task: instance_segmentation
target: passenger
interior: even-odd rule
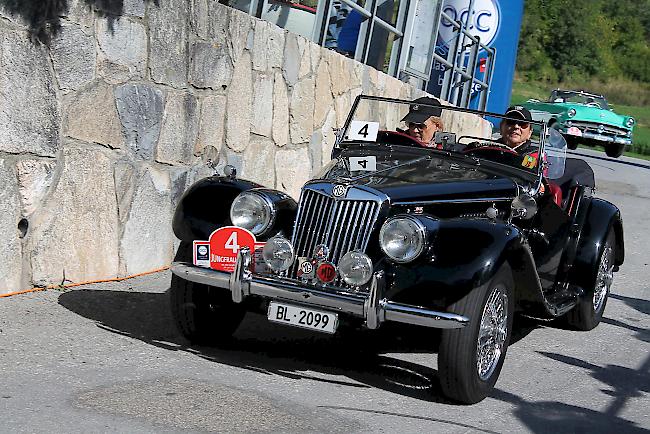
[[[404,132],[410,136],[416,138],[427,147],[438,147],[434,142],[435,133],[444,129],[441,117],[442,111],[439,100],[428,97],[421,97],[412,101],[410,106],[409,113],[401,120],[407,123],[408,129]],[[429,104],[437,107],[420,105],[423,104]]]
[[[505,116],[513,119],[503,119],[500,124],[500,128],[501,138],[497,141],[506,145],[521,155],[537,150],[537,147],[532,145],[530,140],[532,133],[532,127],[530,123],[533,119],[529,110],[521,106],[511,106],[506,111]]]

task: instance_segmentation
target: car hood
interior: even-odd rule
[[[576,115],[572,118],[575,120],[580,120],[620,126],[624,125],[625,117],[608,110],[599,109],[595,107],[590,107],[578,104],[559,104],[564,106],[567,111],[571,108],[576,109]]]
[[[621,126],[625,127],[625,121],[627,117],[608,110],[600,109],[596,107],[592,107],[581,104],[569,103],[548,103],[544,105],[552,108],[551,112],[562,113],[565,118],[575,121],[583,121],[606,124],[621,127]],[[574,109],[576,112],[575,116],[569,118],[566,114],[569,109]],[[544,109],[541,105],[536,109]]]
[[[392,202],[410,202],[415,203],[433,201],[452,201],[459,200],[511,198],[517,195],[518,189],[517,183],[512,179],[498,172],[483,165],[478,166],[456,162],[443,157],[438,158],[434,157],[430,160],[422,163],[391,168],[390,170],[380,171],[385,168],[379,162],[377,166],[378,171],[352,177],[333,170],[324,178],[330,181],[350,185],[366,186],[382,192],[388,196]]]

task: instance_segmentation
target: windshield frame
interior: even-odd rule
[[[382,145],[372,142],[361,142],[353,140],[344,140],[345,135],[348,130],[360,103],[363,100],[400,104],[411,104],[412,101],[399,99],[366,95],[357,95],[354,101],[343,126],[338,132],[334,148],[334,152],[345,149],[350,145],[373,146],[393,146],[403,148],[412,148],[449,157],[456,158],[460,161],[473,162],[474,166],[484,165],[492,170],[530,182],[534,186],[534,190],[538,191],[542,183],[544,164],[538,164],[535,173],[496,161],[478,157],[474,155],[465,154],[432,148],[418,148],[401,145]],[[521,120],[497,113],[457,107],[449,105],[443,105],[441,109],[457,112],[476,115],[491,123],[487,118],[493,118],[503,120]],[[540,128],[538,155],[543,155],[548,131],[547,122],[530,120],[531,128],[535,126]],[[418,104],[422,106],[431,106],[428,104]]]
[[[600,109],[609,110],[609,104],[606,98],[602,95],[590,93],[589,92],[570,90],[556,89],[551,92],[549,97],[548,102],[554,103],[556,98],[561,98],[565,99],[564,104],[574,104],[589,105],[585,102],[575,101],[567,101],[566,99],[574,96],[586,98],[593,98],[595,103],[599,103],[597,104],[602,108]]]

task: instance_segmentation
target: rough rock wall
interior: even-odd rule
[[[109,278],[147,271],[170,264],[176,240],[170,227],[173,211],[184,190],[194,181],[213,172],[205,164],[209,158],[220,166],[235,165],[241,177],[286,191],[297,199],[300,187],[329,157],[334,141],[333,128],[341,127],[353,99],[360,93],[409,98],[422,93],[401,82],[276,27],[210,0],[125,1],[121,11],[94,11],[81,0],[70,0],[67,15],[61,18],[61,30],[48,46],[32,43],[24,20],[0,8],[0,233],[0,294],[39,285]],[[472,128],[481,128],[480,123],[469,121]]]

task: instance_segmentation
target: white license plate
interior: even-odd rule
[[[338,314],[317,310],[300,306],[296,306],[275,302],[270,302],[267,316],[270,321],[323,332],[328,333],[335,333],[338,322]]]

